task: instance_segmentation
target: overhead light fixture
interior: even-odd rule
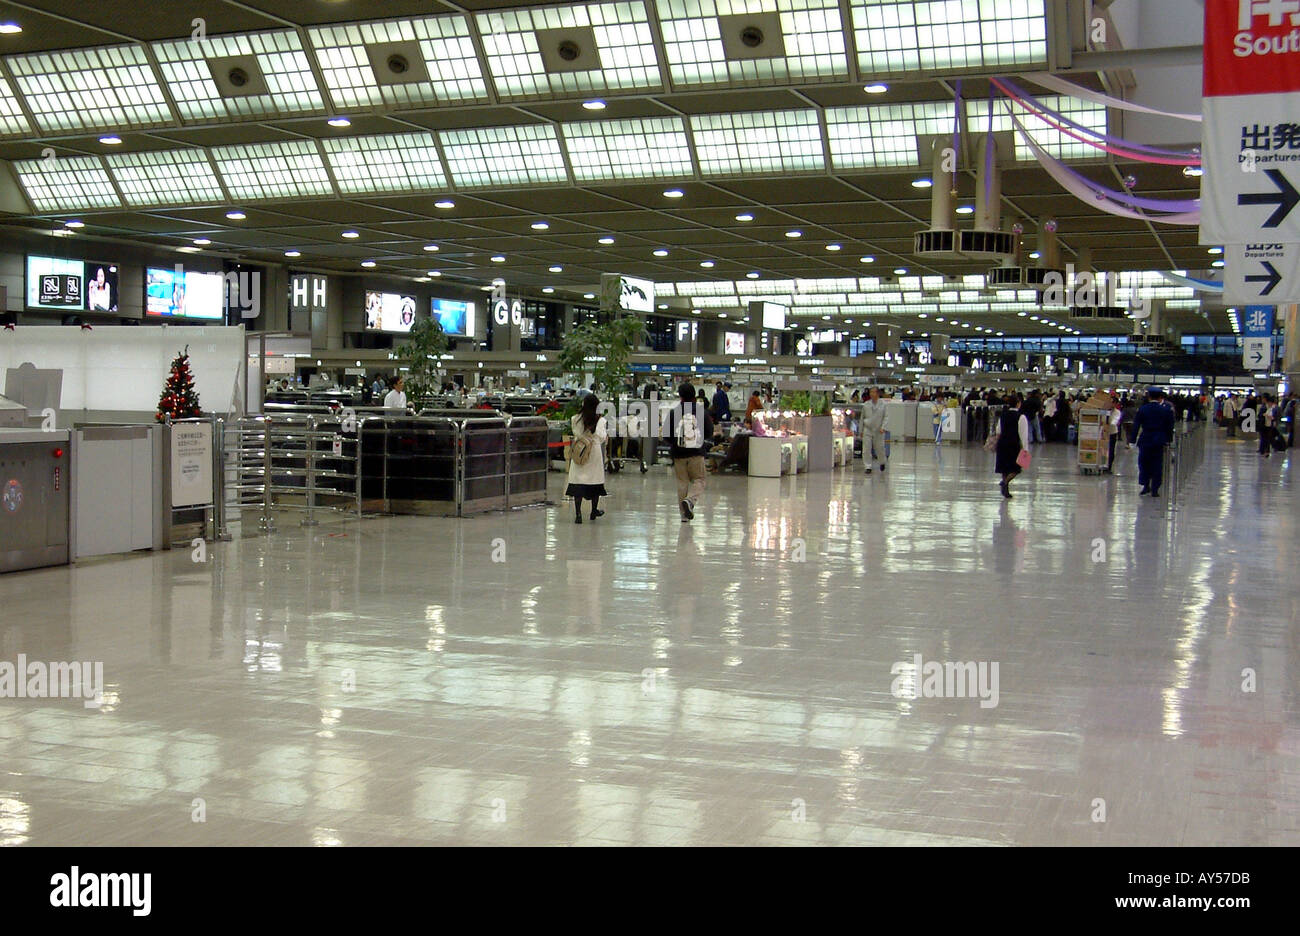
[[[875,95],[878,94],[882,94],[888,91],[888,85],[881,83],[873,83],[865,86],[864,91],[869,94]]]
[[[503,255],[495,255],[490,258],[491,262],[498,263],[502,263],[506,261],[506,257]]]
[[[607,105],[603,100],[596,99],[583,102],[582,107],[587,110],[592,111],[600,111],[605,109]]]
[[[563,272],[563,267],[559,265],[554,265],[549,268],[549,272],[557,274]]]
[[[1185,166],[1182,171],[1183,175],[1190,178],[1198,178],[1203,176],[1203,168],[1196,166]]]
[[[442,276],[442,272],[438,270],[431,270],[427,272],[427,276],[435,278]]]
[[[549,229],[549,223],[542,221],[541,221],[531,223],[531,229],[539,231],[544,231]]]
[[[213,242],[207,238],[198,238],[193,241],[193,244],[197,246],[208,246]],[[73,223],[69,223],[69,226],[73,226],[73,224],[80,225],[80,222],[75,222]]]
[[[296,250],[285,251],[284,256],[287,258],[296,258],[301,257],[301,252]]]
[[[898,267],[893,270],[894,274],[899,276],[906,275],[908,272],[907,268]]]
[[[701,314],[701,310],[697,308],[691,310],[693,315],[699,315]]]
[[[1029,254],[1029,259],[1040,259],[1041,255],[1039,251],[1034,251]]]
[[[1222,247],[1212,247],[1207,250],[1210,255],[1220,255],[1224,252]]]
[[[803,237],[803,232],[799,230],[791,230],[784,233],[787,238],[795,239]]]
[[[245,220],[247,216],[243,211],[234,210],[226,213],[225,217],[230,220],[235,221],[240,221]]]
[[[760,274],[754,270],[746,274],[747,279],[756,279],[760,278]]]
[[[1020,317],[1026,317],[1028,313],[1024,312],[1025,311],[1021,311],[1016,314]]]
[[[699,264],[702,268],[709,269],[713,268],[716,264],[712,261],[703,261]]]
[[[864,263],[874,263],[876,258],[873,256],[868,255],[860,257],[859,262]]]
[[[995,334],[999,337],[1003,337],[1004,336],[1004,332],[1000,331],[999,331]]]
[[[21,33],[23,30],[21,26],[12,22],[7,22],[0,24],[0,35],[13,35]]]
[[[735,220],[743,223],[752,222],[755,217],[753,214],[747,212],[735,215]]]
[[[927,189],[932,187],[933,183],[931,179],[927,178],[920,178],[912,181],[911,186],[918,189]]]
[[[840,244],[830,244],[825,246],[825,250],[832,252],[837,252],[843,249]]]
[[[723,312],[724,313],[718,313],[718,317],[721,318],[727,318],[727,313]]]
[[[598,243],[602,245],[611,245],[615,243],[615,238],[611,236],[605,236],[598,239]]]
[[[351,126],[351,120],[345,117],[334,117],[327,121],[329,126],[337,128],[345,128]]]
[[[670,189],[663,192],[664,197],[672,199],[678,199],[684,197],[684,192],[679,189]]]
[[[1217,260],[1212,262],[1211,266],[1214,268],[1221,268],[1225,266],[1224,261],[1220,260]]]
[[[922,319],[926,319],[929,315],[925,313],[918,313],[918,318]]]
[[[114,135],[109,135],[99,138],[99,142],[104,145],[112,146],[121,145],[123,141],[121,137]]]
[[[664,257],[668,256],[668,250],[660,248],[653,251],[653,255],[657,257]]]
[[[583,297],[588,300],[592,300],[596,298],[595,293],[585,293]]]
[[[359,232],[349,230],[342,233],[342,237],[346,239],[356,239],[360,237]]]
[[[974,207],[970,205],[961,205],[955,209],[955,213],[959,215],[969,215],[974,213]]]
[[[428,244],[423,247],[424,252],[437,252],[441,249],[437,244]]]
[[[1040,317],[1036,315],[1032,316],[1030,316],[1031,321],[1039,321]]]
[[[71,229],[77,229],[84,228],[85,224],[83,221],[77,220],[71,220],[64,222],[64,227]]]
[[[542,292],[546,294],[550,294],[554,293],[554,288],[547,286],[548,287],[543,287]]]
[[[372,260],[362,261],[361,266],[368,269],[376,267],[376,262]]]
[[[435,207],[441,209],[453,209],[455,206],[455,202],[449,199],[441,199],[435,202]]]

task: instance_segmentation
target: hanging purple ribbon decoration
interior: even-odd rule
[[[955,88],[953,138],[953,162],[951,191],[955,193],[958,189],[958,162],[957,155],[960,151],[959,147],[961,127],[962,80],[957,78]]]

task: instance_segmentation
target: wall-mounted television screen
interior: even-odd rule
[[[432,301],[432,313],[440,322],[444,331],[448,336],[459,337],[475,337],[475,302],[435,298]]]
[[[225,277],[219,273],[186,271],[179,265],[174,268],[147,268],[145,279],[146,294],[145,310],[146,316],[211,320],[221,321],[224,317],[225,297]]]
[[[728,332],[724,332],[724,354],[729,355],[741,355],[745,354],[745,334],[742,332]]]
[[[67,311],[117,312],[119,303],[118,265],[110,263],[28,256],[26,274],[27,308]]]
[[[393,332],[409,332],[414,324],[416,315],[416,297],[368,291],[365,295],[366,311],[366,330]]]

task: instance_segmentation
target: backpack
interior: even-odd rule
[[[681,409],[677,427],[676,438],[678,445],[685,449],[693,449],[702,447],[703,441],[702,429],[699,425],[699,421],[696,414],[683,405]]]
[[[588,463],[596,446],[595,438],[591,433],[586,432],[574,439],[570,446],[570,458],[573,463],[582,466]]]

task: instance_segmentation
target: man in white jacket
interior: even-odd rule
[[[862,408],[863,456],[866,472],[871,474],[873,457],[882,472],[887,468],[884,435],[884,427],[886,412],[886,402],[880,399],[879,389],[873,386],[869,392],[869,398]]]

